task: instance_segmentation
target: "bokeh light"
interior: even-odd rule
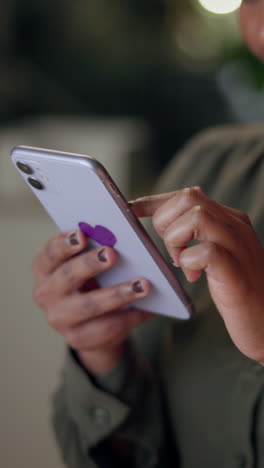
[[[218,14],[226,14],[231,13],[239,8],[242,2],[242,0],[198,0],[201,5],[207,10],[213,13]]]

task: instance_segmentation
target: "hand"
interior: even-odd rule
[[[211,296],[226,325],[229,334],[240,351],[249,357],[264,364],[264,251],[252,227],[247,215],[239,211],[220,204],[206,196],[198,186],[170,193],[141,198],[130,203],[136,216],[153,216],[153,226],[162,238],[175,266],[181,266],[187,279],[191,282],[196,281],[204,269],[206,275]],[[191,240],[199,241],[195,246],[188,246]]]
[[[76,231],[65,234],[61,234],[50,240],[33,262],[33,271],[36,283],[34,290],[34,300],[46,313],[49,325],[60,333],[65,339],[69,346],[76,350],[84,366],[91,372],[97,375],[103,374],[109,371],[121,357],[125,342],[131,329],[149,318],[151,314],[135,308],[124,309],[125,306],[131,302],[146,296],[150,291],[150,284],[144,279],[137,279],[111,287],[99,289],[94,279],[96,275],[112,267],[117,259],[117,253],[111,247],[100,247],[78,255],[86,246],[87,240],[83,233]]]

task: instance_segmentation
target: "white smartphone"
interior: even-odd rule
[[[110,245],[118,252],[118,261],[111,269],[99,275],[98,280],[101,287],[112,286],[139,277],[148,279],[152,286],[151,292],[148,297],[136,301],[135,305],[147,311],[182,319],[189,319],[193,312],[193,308],[191,302],[146,231],[133,213],[125,199],[104,167],[96,160],[89,156],[29,147],[19,146],[12,149],[11,156],[13,162],[22,176],[62,232],[80,228],[89,238],[89,246]]]

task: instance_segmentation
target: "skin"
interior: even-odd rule
[[[153,224],[156,230],[163,240],[168,251],[175,265],[182,268],[187,279],[191,282],[197,281],[203,270],[206,275],[210,294],[218,310],[225,322],[228,331],[233,341],[243,354],[255,360],[264,363],[264,315],[263,311],[264,289],[263,269],[264,261],[264,251],[256,235],[246,214],[220,204],[207,197],[198,186],[171,193],[151,196],[136,200],[133,204],[133,209],[137,216],[152,216]],[[197,240],[198,244],[191,247],[187,247],[191,240]]]
[[[239,16],[242,34],[247,44],[254,54],[262,61],[264,61],[264,4],[263,0],[244,0],[241,6]]]
[[[33,263],[33,272],[35,279],[35,285],[33,296],[36,303],[45,311],[49,325],[63,336],[68,345],[75,350],[83,364],[89,371],[97,375],[101,375],[110,370],[121,357],[127,337],[132,328],[140,324],[152,316],[141,309],[127,308],[128,304],[149,294],[152,286],[144,279],[138,278],[113,287],[99,289],[95,279],[98,274],[112,267],[117,260],[117,253],[110,247],[99,248],[93,249],[79,256],[77,254],[84,249],[88,241],[82,232],[76,231],[58,235],[48,241]],[[75,240],[74,244],[69,243],[73,235]],[[137,287],[135,292],[133,288],[134,283]]]
[[[211,296],[226,325],[228,331],[237,348],[248,357],[264,365],[264,279],[263,275],[264,255],[263,249],[246,214],[222,205],[207,197],[198,186],[171,193],[142,198],[130,203],[135,213],[138,217],[152,216],[154,227],[163,240],[176,267],[181,267],[190,282],[197,281],[203,270],[206,275]],[[121,358],[131,329],[150,319],[151,315],[139,309],[127,309],[129,303],[150,294],[151,286],[146,279],[140,278],[109,288],[99,289],[94,278],[101,272],[111,268],[117,260],[117,253],[109,247],[105,247],[102,260],[102,247],[76,256],[86,246],[86,238],[80,231],[62,234],[50,240],[35,259],[33,265],[33,271],[35,279],[34,300],[45,311],[49,325],[63,336],[67,344],[73,348],[84,366],[89,372],[99,376],[109,372]],[[255,54],[264,61],[264,0],[244,0],[240,12],[242,34]],[[189,242],[193,239],[198,240],[198,245],[188,247]],[[134,292],[133,283],[141,286],[141,292]],[[73,245],[69,242],[73,234],[75,240]]]

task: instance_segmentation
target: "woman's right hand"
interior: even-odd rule
[[[85,247],[87,243],[87,239],[81,231],[72,231],[68,233],[61,234],[51,239],[35,259],[33,263],[33,271],[35,279],[34,298],[35,302],[45,311],[49,325],[60,333],[65,339],[68,345],[76,351],[83,365],[92,373],[96,375],[102,375],[110,371],[122,356],[125,343],[131,329],[151,317],[150,313],[134,308],[123,308],[131,302],[147,296],[151,287],[147,280],[139,278],[111,287],[99,289],[94,278],[102,272],[111,268],[117,260],[117,251],[104,245],[78,255]]]

